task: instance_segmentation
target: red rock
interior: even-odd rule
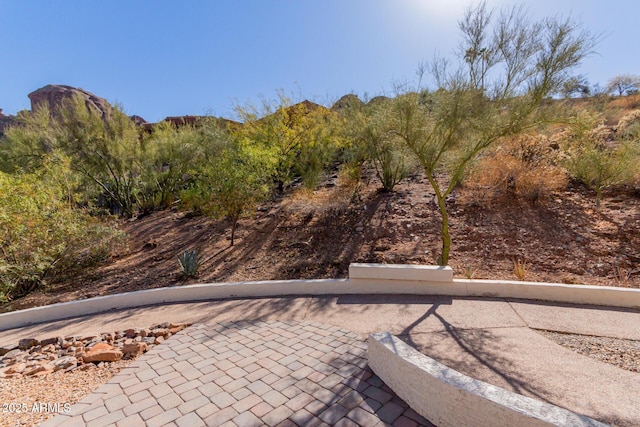
[[[107,349],[113,349],[114,347],[104,342],[99,342],[90,348],[88,351],[95,351]]]
[[[24,372],[23,370],[23,375],[28,376],[32,376],[37,374],[46,375],[46,373],[52,372],[53,370],[51,366],[47,364],[43,364],[41,365],[37,365],[27,369],[26,368]]]
[[[169,332],[172,334],[174,334],[186,328],[186,325],[182,324],[183,325],[171,325],[170,329],[169,327]]]
[[[106,343],[98,343],[90,349],[82,356],[82,360],[86,363],[93,362],[111,362],[116,361],[121,359],[123,355],[122,351]]]
[[[156,328],[151,331],[153,335],[157,337],[161,336],[164,337],[169,333],[169,329],[165,328]]]
[[[7,368],[9,369],[5,370],[5,374],[9,374],[22,373],[26,368],[26,364],[24,363],[17,363]]]
[[[146,352],[148,347],[146,343],[142,342],[136,342],[132,343],[126,344],[122,347],[122,352],[126,355],[131,355],[135,357],[136,357]]]
[[[95,111],[99,112],[103,118],[110,113],[112,107],[105,99],[97,96],[87,91],[69,86],[63,85],[47,85],[27,95],[31,101],[31,110],[34,111],[41,106],[47,106],[53,113],[62,103],[62,102],[75,96],[81,97],[84,101],[87,107]]]

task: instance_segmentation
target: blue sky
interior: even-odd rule
[[[259,102],[259,96],[276,99],[276,90],[282,90],[296,100],[309,99],[328,104],[347,93],[372,96],[391,92],[394,80],[413,79],[419,62],[430,59],[436,51],[448,56],[460,40],[457,22],[469,1],[449,0],[277,0],[139,1],[135,0],[71,1],[0,0],[0,106],[7,115],[30,107],[27,94],[47,84],[65,84],[85,89],[112,102],[120,102],[128,114],[136,114],[154,122],[171,115],[208,114],[234,118],[233,106]],[[635,0],[532,0],[525,4],[534,17],[571,14],[593,32],[605,35],[595,55],[587,59],[578,71],[594,83],[605,84],[610,77],[623,73],[640,74],[640,3]],[[488,5],[497,7],[523,3],[509,0],[489,0]]]

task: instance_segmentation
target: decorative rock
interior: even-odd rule
[[[43,347],[39,350],[42,352],[47,352],[45,353],[53,352],[56,350],[55,345],[51,344],[45,345],[43,343]]]
[[[15,347],[7,348],[0,347],[0,356],[4,356],[15,349]]]
[[[39,341],[34,338],[21,339],[18,347],[0,348],[0,378],[18,378],[24,376],[44,376],[51,372],[59,371],[70,372],[76,369],[86,370],[98,364],[102,365],[119,360],[123,357],[131,359],[139,356],[148,350],[150,346],[161,343],[174,334],[189,326],[189,324],[175,324],[166,322],[149,328],[133,328],[117,332],[106,332],[84,336],[52,337]]]
[[[161,337],[166,337],[169,333],[169,329],[167,328],[156,328],[151,331],[152,335],[156,337],[163,336]]]
[[[75,357],[69,356],[65,356],[67,357],[62,357],[57,359],[51,363],[54,372],[63,369],[67,370],[68,368],[77,366],[78,361]]]
[[[39,345],[39,341],[37,339],[33,338],[24,338],[19,341],[18,348],[22,350],[26,350],[31,348],[32,347]]]
[[[172,334],[174,334],[186,328],[187,326],[184,324],[171,324],[169,328],[169,332]]]
[[[142,354],[147,351],[148,347],[146,343],[142,342],[138,342],[134,343],[126,344],[122,347],[122,351],[125,356],[132,357],[136,357]]]
[[[8,352],[3,356],[3,360],[11,359],[15,359],[16,357],[22,353],[23,352],[19,349],[15,349]]]
[[[93,362],[111,362],[119,360],[122,358],[123,354],[120,350],[108,344],[104,343],[98,343],[82,356],[82,360],[86,363]]]
[[[25,370],[22,374],[26,376],[32,376],[36,374],[43,373],[45,373],[41,375],[44,375],[49,372],[50,372],[54,371],[53,370],[51,366],[47,364],[42,364],[44,365],[37,365],[28,369]]]
[[[45,346],[52,345],[57,346],[61,345],[64,341],[63,337],[57,336],[59,337],[54,337],[43,340],[39,343],[43,346]]]
[[[6,370],[5,369],[5,374],[10,374],[21,373],[26,369],[27,365],[24,363],[18,363],[13,365]]]

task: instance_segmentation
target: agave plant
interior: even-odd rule
[[[180,265],[182,269],[183,274],[188,277],[196,277],[200,266],[202,262],[202,255],[198,254],[197,250],[193,249],[185,250],[182,254],[178,256],[178,260]]]

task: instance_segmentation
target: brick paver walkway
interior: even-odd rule
[[[412,426],[431,424],[412,410],[367,367],[366,344],[353,333],[333,326],[309,322],[267,322],[230,322],[193,325],[148,352],[72,408],[70,413],[58,415],[42,424],[46,426],[162,426],[301,426],[375,426],[379,425]]]

